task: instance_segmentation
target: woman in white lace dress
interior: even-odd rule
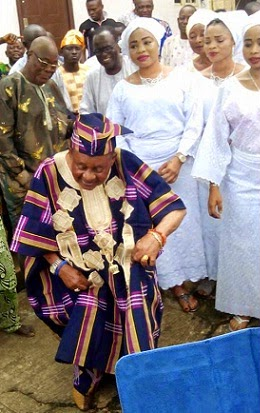
[[[224,13],[213,13],[214,19],[208,22],[205,28],[204,39],[204,51],[210,62],[210,66],[197,74],[199,88],[201,92],[201,96],[203,100],[204,114],[204,119],[206,125],[208,117],[217,96],[219,86],[225,82],[231,77],[237,74],[243,70],[244,66],[236,61],[233,54],[234,47],[242,42],[243,35],[244,19],[237,20],[237,12],[228,12]],[[208,278],[199,283],[196,289],[196,295],[202,298],[211,297],[214,289],[217,276],[219,236],[220,221],[209,216],[208,211],[208,184],[204,182],[199,182],[199,195],[201,211],[202,229],[207,268]]]
[[[187,292],[183,284],[187,280],[198,281],[206,276],[206,269],[202,238],[198,198],[198,183],[189,176],[203,127],[203,112],[201,102],[198,98],[192,76],[185,76],[181,73],[176,73],[169,67],[161,65],[158,56],[160,40],[163,34],[160,25],[153,19],[141,18],[131,22],[122,35],[122,51],[130,56],[133,61],[140,69],[126,79],[119,82],[114,89],[108,107],[107,116],[114,121],[119,121],[124,125],[129,127],[134,133],[123,138],[121,142],[117,141],[118,145],[132,152],[147,163],[163,177],[182,198],[187,208],[187,214],[183,222],[174,235],[169,237],[164,252],[157,261],[158,278],[161,288],[166,289],[171,288],[184,312],[195,311],[198,306],[197,300]]]
[[[199,149],[193,171],[194,175],[210,182],[209,205],[210,215],[217,218],[221,217],[221,222],[217,289],[216,296],[216,308],[221,311],[236,315],[230,319],[230,330],[238,330],[247,327],[251,317],[260,318],[260,292],[259,288],[260,274],[260,169],[260,44],[260,13],[253,15],[244,36],[244,45],[243,49],[244,57],[250,68],[229,79],[220,89],[216,103],[210,114]],[[221,194],[219,189],[221,183]]]

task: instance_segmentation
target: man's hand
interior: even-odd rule
[[[132,253],[132,260],[141,263],[141,265],[145,267],[149,265],[150,266],[154,266],[158,255],[161,248],[159,243],[152,235],[148,233],[140,239],[138,240]]]
[[[166,162],[159,168],[158,172],[161,177],[169,184],[173,183],[177,180],[182,164],[178,158],[179,157],[173,157],[172,159]]]
[[[20,37],[12,33],[9,33],[7,34],[2,37],[0,37],[0,44],[5,44],[3,43],[11,44],[16,42]]]
[[[77,289],[83,291],[87,289],[88,289],[88,287],[92,285],[92,282],[88,281],[86,277],[78,270],[74,268],[68,264],[64,264],[66,265],[63,265],[58,274],[67,288],[73,290]]]
[[[210,187],[209,191],[208,208],[209,215],[217,219],[220,219],[223,209],[222,197],[220,192],[219,187],[211,184]]]

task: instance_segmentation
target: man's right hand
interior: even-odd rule
[[[5,44],[3,43],[11,44],[16,42],[20,37],[12,33],[9,33],[0,38],[0,44]]]
[[[213,217],[213,218],[220,219],[223,210],[223,206],[222,197],[218,186],[212,185],[210,185],[208,203],[208,209],[209,215]]]
[[[58,274],[66,286],[68,288],[72,290],[78,289],[79,290],[83,291],[89,288],[92,284],[92,282],[88,281],[86,277],[77,269],[74,268],[68,264],[64,264],[66,265],[63,265]]]

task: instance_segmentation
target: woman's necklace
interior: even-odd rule
[[[220,86],[225,80],[233,76],[235,71],[236,65],[236,63],[235,62],[232,70],[230,74],[223,78],[222,78],[218,76],[214,75],[213,70],[213,64],[211,68],[210,79],[212,79],[216,85],[216,86]]]
[[[249,76],[257,91],[260,92],[260,89],[255,80],[251,74],[250,70],[248,71],[249,75]]]
[[[163,71],[160,72],[155,78],[151,78],[145,77],[145,78],[140,75],[140,71],[138,71],[138,75],[140,79],[142,85],[146,85],[153,86],[159,82],[163,79]]]

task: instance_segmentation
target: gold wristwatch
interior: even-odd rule
[[[177,153],[173,156],[177,157],[182,164],[186,162],[187,158],[185,155],[179,152]]]

